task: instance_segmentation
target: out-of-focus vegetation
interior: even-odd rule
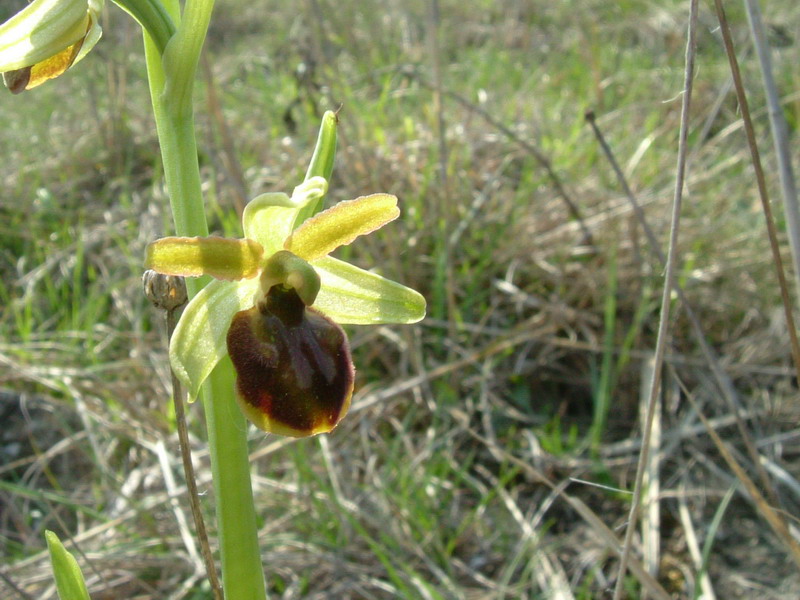
[[[218,234],[237,235],[242,204],[260,192],[290,190],[302,179],[323,110],[340,107],[340,140],[330,202],[384,190],[400,197],[402,218],[341,255],[420,290],[429,301],[429,317],[418,326],[350,329],[358,375],[353,411],[331,436],[304,440],[279,439],[251,430],[255,495],[260,514],[264,567],[274,598],[601,598],[613,585],[618,559],[598,529],[540,479],[542,474],[593,511],[621,538],[641,439],[639,403],[656,331],[663,272],[583,114],[592,109],[660,241],[666,242],[674,183],[688,2],[442,2],[438,23],[424,2],[276,3],[219,1],[207,46],[208,70],[196,90],[202,171],[211,228]],[[43,531],[56,530],[81,564],[93,598],[209,598],[200,559],[176,512],[188,513],[172,416],[163,323],[139,289],[143,248],[170,228],[137,28],[109,2],[103,41],[67,76],[20,96],[0,95],[0,479],[0,598],[55,598]],[[682,214],[679,279],[742,402],[742,414],[769,471],[782,511],[797,515],[799,438],[796,382],[753,174],[714,14],[702,7],[691,131],[688,193]],[[687,398],[693,399],[745,464],[742,441],[682,310],[675,302],[663,395],[656,511],[644,512],[644,526],[660,551],[645,551],[657,581],[676,598],[692,597],[698,573],[705,571],[718,598],[787,598],[800,590],[797,569],[746,493],[736,493],[720,521],[713,517],[737,479],[718,454]],[[793,0],[765,4],[776,76],[794,143],[800,120],[800,11]],[[772,189],[777,189],[760,80],[741,5],[727,2]],[[201,406],[192,405],[190,424],[205,510],[213,515]],[[640,578],[631,574],[630,597],[640,596]],[[706,562],[698,550],[713,540]]]

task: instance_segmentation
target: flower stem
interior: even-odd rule
[[[251,484],[246,433],[249,424],[232,398],[235,376],[230,359],[226,356],[212,372],[203,388],[203,400],[212,459],[211,463],[217,504],[218,533],[221,556],[224,592],[229,600],[265,600],[267,596],[257,536],[257,528]]]
[[[177,2],[165,3],[177,28],[176,39],[170,40],[167,50],[170,60],[164,60],[153,41],[145,34],[145,48],[149,81],[166,182],[175,224],[175,233],[179,236],[206,236],[208,232],[202,197],[191,97],[194,72],[213,6],[213,0],[187,0],[183,23],[178,24]],[[212,472],[213,476],[224,591],[228,600],[265,600],[266,592],[258,542],[255,511],[250,476],[245,420],[234,401],[232,368],[228,359],[214,370],[203,388],[202,394],[207,423]],[[196,294],[206,282],[200,280],[187,280],[189,296]]]

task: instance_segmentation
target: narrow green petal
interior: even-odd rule
[[[261,260],[263,256],[263,248],[256,242],[249,239],[230,239],[218,237],[166,237],[153,242],[147,246],[144,267],[163,274],[193,277],[209,275],[217,279],[228,280],[236,280],[255,277],[258,273]]]
[[[285,249],[306,260],[313,260],[324,257],[340,246],[350,244],[359,236],[371,233],[399,216],[396,197],[388,194],[374,194],[352,200],[340,202],[329,209],[307,220],[291,234],[284,244]]]
[[[320,276],[322,286],[313,307],[339,323],[350,324],[414,323],[424,318],[426,310],[426,301],[419,293],[412,289],[373,273],[354,266],[346,262],[329,257],[312,262],[313,266]]]
[[[326,111],[323,115],[319,133],[315,148],[307,171],[305,179],[310,181],[313,177],[320,176],[329,181],[331,177],[332,173],[336,150],[338,117],[336,113],[332,111]]]
[[[305,179],[308,180],[316,176],[320,176],[330,181],[333,169],[337,143],[337,134],[338,118],[337,114],[331,111],[326,111],[323,116],[316,144],[306,175]],[[321,196],[315,201],[308,204],[298,213],[295,223],[295,228],[314,215],[322,210],[325,198]]]
[[[16,70],[36,64],[60,52],[79,41],[87,34],[88,16],[88,0],[35,0],[0,26],[0,72]]]
[[[76,560],[70,552],[66,550],[59,538],[54,532],[46,530],[45,535],[59,598],[63,600],[91,600],[83,576]]]
[[[170,347],[170,362],[177,376],[187,388],[190,401],[195,401],[202,384],[219,361],[226,353],[226,338],[230,323],[235,313],[252,307],[259,289],[258,278],[241,282],[227,282],[215,281],[211,283],[195,296],[184,311],[172,336]]]
[[[260,195],[249,202],[245,208],[242,221],[245,237],[257,241],[264,249],[265,256],[270,256],[276,252],[283,249],[283,243],[292,231],[298,213],[306,204],[324,196],[327,189],[327,181],[321,177],[313,177],[294,189],[291,198],[283,193],[269,193]]]

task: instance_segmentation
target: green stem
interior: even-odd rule
[[[266,590],[258,543],[255,511],[251,484],[246,433],[247,425],[233,398],[234,381],[230,360],[224,360],[212,373],[201,391],[206,416],[215,495],[224,592],[228,600],[265,600]],[[191,96],[194,73],[214,0],[188,0],[185,15],[174,38],[167,45],[170,60],[162,62],[161,55],[152,39],[145,35],[145,48],[149,81],[167,188],[173,213],[176,234],[180,236],[204,236],[208,234],[200,183]],[[187,280],[187,287],[191,297],[202,288],[203,281]],[[172,1],[167,7],[174,22],[178,24],[177,3]]]
[[[257,525],[252,493],[246,433],[249,424],[232,397],[235,377],[231,360],[226,356],[212,372],[203,388],[203,400],[211,452],[211,462],[217,505],[218,533],[222,564],[223,586],[227,600],[265,600],[267,596],[257,534]]]

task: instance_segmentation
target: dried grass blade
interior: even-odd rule
[[[614,600],[621,600],[624,587],[624,579],[631,553],[642,491],[645,468],[648,462],[649,447],[655,411],[656,400],[660,389],[660,376],[666,349],[670,308],[670,297],[672,292],[675,268],[680,217],[685,176],[690,103],[692,92],[695,56],[696,52],[695,37],[697,21],[698,0],[691,0],[686,52],[684,86],[681,113],[676,179],[664,284],[662,293],[661,310],[655,352],[653,373],[645,422],[645,433],[638,465],[628,521],[614,593]]]

